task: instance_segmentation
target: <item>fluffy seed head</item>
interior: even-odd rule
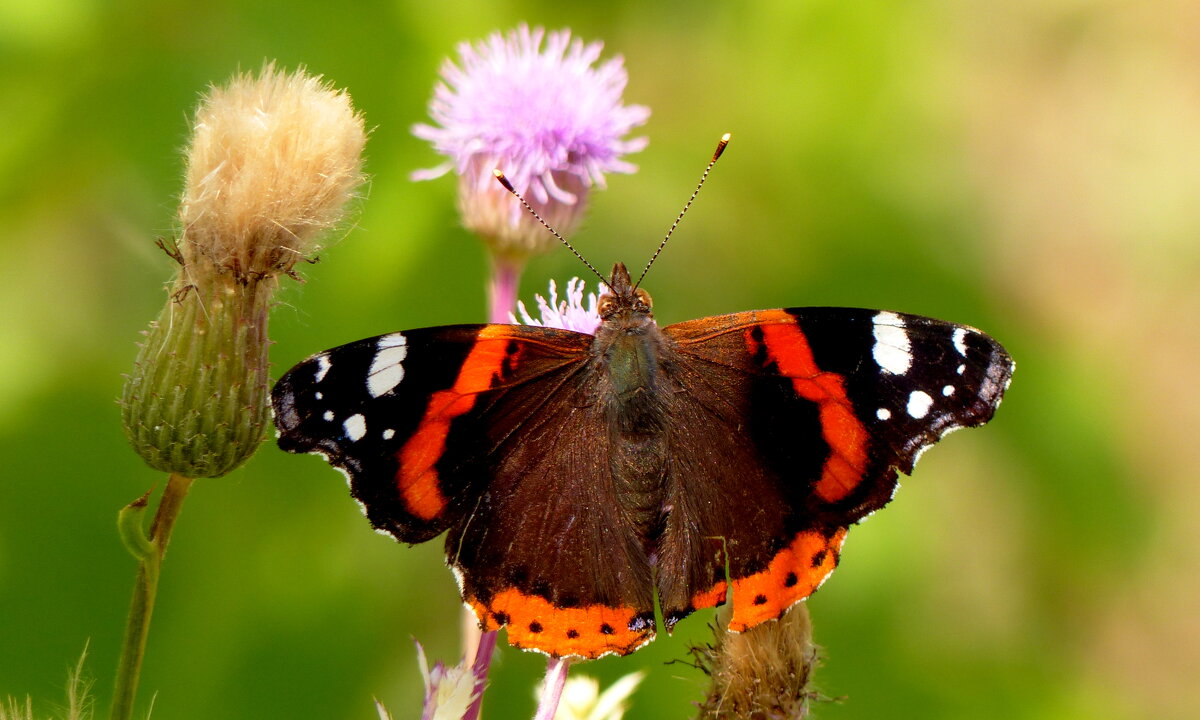
[[[741,633],[733,633],[720,626],[716,631],[716,643],[704,648],[692,648],[700,668],[712,677],[706,700],[701,704],[698,720],[805,718],[813,701],[823,699],[810,685],[811,675],[818,662],[817,650],[812,641],[812,627],[806,604],[801,603],[792,607],[782,618],[761,623]],[[729,612],[726,608],[717,617],[727,617]]]
[[[296,261],[315,251],[317,235],[341,221],[345,205],[362,179],[361,155],[365,142],[363,119],[353,108],[349,96],[301,70],[289,74],[268,62],[259,74],[238,74],[226,86],[210,88],[197,111],[187,157],[185,187],[179,211],[182,230],[179,246],[185,266],[203,257],[220,272],[230,272],[242,282],[288,271]]]

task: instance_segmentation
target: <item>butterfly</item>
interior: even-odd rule
[[[375,528],[404,543],[421,543],[446,533],[446,560],[484,631],[506,627],[509,644],[555,656],[588,658],[633,652],[656,636],[655,598],[668,632],[691,612],[733,601],[729,630],[742,631],[778,617],[814,592],[837,566],[847,529],[890,501],[900,473],[910,473],[920,454],[947,432],[990,420],[1010,382],[1015,364],[1000,343],[972,327],[891,311],[822,307],[749,311],[657,327],[650,297],[618,263],[599,302],[600,324],[594,335],[539,326],[493,324],[435,327],[382,335],[318,353],[287,371],[271,391],[280,448],[294,453],[318,453],[348,475],[351,493]]]

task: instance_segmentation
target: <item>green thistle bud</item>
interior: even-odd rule
[[[280,274],[293,274],[293,264],[315,252],[318,234],[342,221],[345,206],[362,179],[361,153],[365,140],[362,118],[353,109],[348,96],[299,71],[289,75],[268,64],[258,76],[240,75],[224,88],[212,88],[199,107],[189,148],[185,190],[180,207],[181,235],[167,252],[181,265],[166,305],[148,332],[122,396],[124,429],[134,448],[152,468],[191,477],[216,477],[229,472],[251,456],[261,441],[268,422],[268,309]]]
[[[123,393],[124,425],[132,445],[152,468],[192,477],[215,477],[225,474],[246,460],[258,446],[269,418],[267,402],[268,378],[267,306],[274,281],[266,280],[246,284],[214,282],[205,287],[181,288],[150,327]]]

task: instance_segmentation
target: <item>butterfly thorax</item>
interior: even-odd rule
[[[652,543],[658,533],[665,483],[668,446],[666,432],[671,393],[658,386],[668,381],[660,369],[672,353],[671,344],[654,322],[649,294],[632,286],[625,265],[618,263],[614,268],[609,292],[600,298],[599,309],[602,321],[593,344],[594,361],[603,367],[606,381],[601,390],[609,427],[610,454],[609,461],[611,474],[624,507],[643,531],[643,540]]]

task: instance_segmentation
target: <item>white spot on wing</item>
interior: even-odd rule
[[[405,373],[403,363],[407,355],[407,340],[402,334],[394,333],[380,338],[377,345],[377,349],[369,370],[367,381],[367,388],[372,397],[378,397],[392,390],[403,380]]]
[[[383,430],[382,435],[383,439],[388,440],[392,439],[395,435],[395,430],[390,428]]]
[[[314,381],[318,383],[322,381],[332,366],[332,364],[327,355],[317,355],[316,360],[318,364],[318,369],[315,375]]]
[[[908,400],[907,409],[907,413],[912,417],[916,419],[924,418],[927,414],[933,402],[932,397],[926,393],[918,390],[911,393]]]
[[[956,373],[960,375],[964,374],[966,368],[965,364],[960,364],[957,368]]]
[[[898,375],[905,374],[912,365],[911,345],[902,319],[894,313],[885,311],[877,314],[874,318],[874,336],[873,357],[878,366],[888,373]]]
[[[331,422],[334,420],[335,416],[334,412],[331,410],[326,410],[323,415],[323,419],[326,421]]]
[[[965,328],[958,327],[954,330],[952,338],[954,346],[960,355],[966,356],[967,350],[965,343],[965,340],[967,332]]]
[[[942,390],[942,395],[948,397],[953,395],[955,391],[955,387],[952,385],[945,385]]]
[[[343,424],[346,435],[351,441],[359,441],[366,433],[366,424],[365,417],[361,414],[355,414],[346,419]]]
[[[887,420],[891,418],[891,412],[886,408],[878,408],[876,415],[879,420],[883,421]]]

